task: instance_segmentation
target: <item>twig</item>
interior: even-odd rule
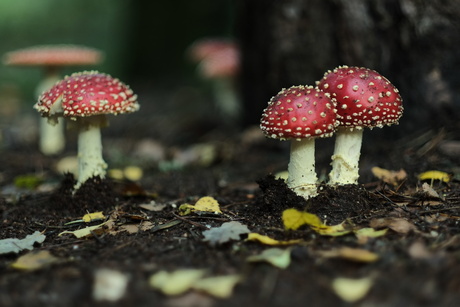
[[[174,213],[172,213],[174,217],[176,217],[178,219],[188,223],[197,227],[199,227],[205,229],[209,229],[208,227],[201,224],[197,223],[194,222],[189,220],[189,219],[182,217],[179,216]]]

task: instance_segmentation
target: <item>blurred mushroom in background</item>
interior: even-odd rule
[[[3,61],[5,65],[26,67],[33,66],[39,66],[43,68],[44,72],[44,76],[35,89],[35,96],[38,97],[45,91],[49,89],[63,77],[60,75],[62,67],[73,66],[94,65],[102,63],[103,55],[101,51],[91,48],[75,45],[43,45],[30,47],[9,52],[4,56]],[[64,125],[64,121],[55,119],[51,120],[44,118],[40,121],[40,140],[39,147],[41,152],[46,155],[52,155],[61,153],[65,146]]]
[[[198,72],[201,77],[211,82],[214,94],[217,111],[224,125],[231,126],[240,125],[242,108],[240,99],[237,89],[237,79],[240,69],[240,51],[238,45],[232,40],[220,38],[203,38],[195,41],[188,49],[188,56],[194,63],[198,63]]]

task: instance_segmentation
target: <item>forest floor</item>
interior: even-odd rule
[[[460,183],[458,176],[459,158],[438,149],[446,135],[435,131],[421,132],[405,140],[363,148],[360,184],[337,187],[321,185],[318,196],[308,201],[298,197],[287,188],[283,180],[272,175],[287,168],[289,144],[265,140],[255,130],[247,131],[223,137],[222,131],[210,134],[197,146],[190,141],[188,147],[168,147],[165,154],[153,141],[110,138],[104,140],[105,155],[110,167],[118,170],[117,177],[104,180],[93,179],[73,194],[73,176],[58,173],[54,165],[65,156],[47,157],[32,149],[14,148],[4,150],[1,155],[0,239],[28,239],[20,241],[0,241],[0,306],[248,306],[458,306],[460,302]],[[317,147],[319,178],[326,178],[333,140]],[[323,224],[289,226],[283,218],[289,212],[302,221],[306,212],[316,215]],[[220,206],[209,211],[190,207],[208,195],[207,202]],[[370,170],[375,166],[396,171],[383,179],[376,178]],[[418,175],[429,170],[448,172],[447,178],[431,172],[424,181]],[[82,221],[84,214],[102,212],[101,219]],[[144,174],[133,179],[125,170],[128,165]],[[12,245],[18,247],[18,252],[5,252]],[[86,229],[88,233],[80,237],[76,230]],[[157,157],[155,161],[147,160],[148,155]],[[76,148],[70,148],[66,154],[71,155]]]

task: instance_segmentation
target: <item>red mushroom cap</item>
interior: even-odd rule
[[[397,124],[403,112],[402,99],[396,87],[390,83],[390,81],[375,71],[367,68],[342,66],[326,73],[321,81],[319,81],[318,87],[329,94],[337,100],[337,112],[341,127],[342,126],[353,128],[371,127],[382,127],[385,125]]]
[[[216,52],[202,60],[199,67],[202,75],[206,78],[225,77],[233,77],[237,75],[239,71],[240,67],[240,59],[239,50],[235,48],[228,48]]]
[[[234,49],[238,49],[235,42],[227,39],[219,38],[204,38],[206,39],[201,39],[194,42],[189,48],[188,53],[191,60],[195,62],[199,62],[208,57],[223,50]]]
[[[7,53],[4,57],[4,65],[29,66],[61,66],[84,65],[91,65],[100,63],[102,59],[102,52],[91,48],[73,45],[48,45],[43,46],[36,46],[18,50]]]
[[[283,89],[269,101],[268,106],[264,111],[261,120],[261,129],[268,137],[280,139],[287,139],[292,138],[296,139],[322,137],[328,137],[332,135],[337,125],[335,103],[328,94],[318,89],[311,86],[294,86],[287,89]]]
[[[139,105],[137,101],[137,97],[130,88],[119,80],[108,75],[94,71],[76,73],[66,77],[47,91],[43,93],[34,107],[45,116],[53,115],[55,110],[60,108],[55,106],[55,103],[59,103],[62,98],[62,107],[61,111],[65,117],[82,117],[103,114],[117,114],[133,112],[139,110]]]
[[[240,52],[237,44],[231,40],[219,38],[205,38],[207,39],[202,39],[195,42],[191,45],[188,51],[189,56],[193,62],[199,62],[199,70],[202,76],[206,78],[227,77],[233,77],[238,74],[240,67]]]

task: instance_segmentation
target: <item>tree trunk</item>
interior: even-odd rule
[[[260,0],[240,0],[238,4],[238,32],[243,55],[242,62],[241,90],[246,112],[245,124],[257,124],[262,112],[271,96],[275,95],[281,88],[302,84],[312,84],[322,77],[325,71],[341,65],[370,67],[386,76],[400,91],[404,101],[405,113],[400,121],[401,127],[378,129],[397,136],[408,130],[415,131],[430,127],[447,126],[459,130],[460,98],[460,1],[456,0]]]

